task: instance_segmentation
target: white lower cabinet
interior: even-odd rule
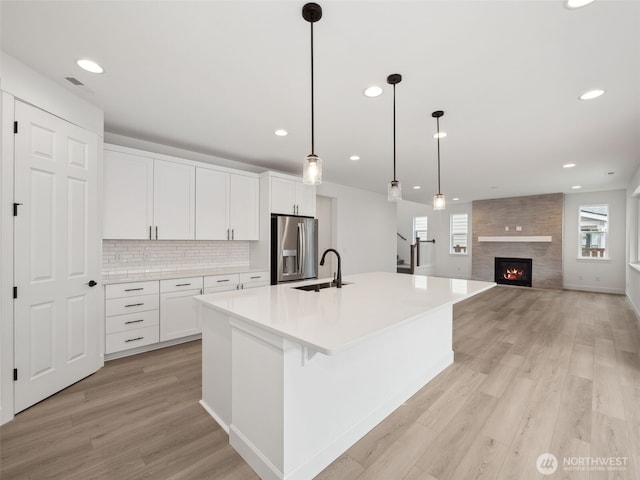
[[[197,304],[192,297],[197,295],[250,288],[269,285],[270,281],[269,271],[236,274],[214,275],[175,279],[124,283],[107,285],[105,292],[105,354],[112,354],[157,343],[196,335],[202,333],[197,313]]]
[[[191,297],[202,294],[203,282],[203,277],[193,277],[174,280],[164,280],[160,282],[160,341],[165,341],[202,333],[197,313],[197,304]]]
[[[105,353],[110,354],[134,348],[148,345],[159,342],[159,282],[155,281],[107,285],[105,292],[105,310],[106,314],[105,323]]]
[[[253,288],[270,285],[270,277],[269,272],[263,271],[265,272],[257,272],[243,273],[239,275],[239,285],[241,289]]]

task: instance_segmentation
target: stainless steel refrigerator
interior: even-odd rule
[[[318,273],[318,221],[312,218],[293,216],[273,215],[271,219],[271,283],[274,284],[291,281],[316,278]]]

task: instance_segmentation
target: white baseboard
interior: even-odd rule
[[[628,293],[626,293],[626,296],[635,314],[637,320],[640,322],[640,310],[636,304],[634,303],[632,299]]]
[[[619,289],[604,287],[598,287],[583,285],[568,284],[564,284],[562,289],[570,290],[591,292],[598,293],[616,294],[623,295],[626,293],[623,289]]]
[[[220,426],[228,435],[230,430],[229,425],[228,425],[223,421],[222,420],[220,416],[216,414],[216,413],[204,400],[200,400],[199,403],[205,410]]]

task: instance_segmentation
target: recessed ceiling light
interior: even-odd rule
[[[441,132],[433,135],[433,138],[443,138],[447,136],[447,133],[445,132]]]
[[[581,95],[580,95],[579,99],[582,100],[589,100],[594,99],[599,97],[605,93],[605,91],[600,89],[595,89],[586,92]]]
[[[572,168],[576,166],[576,164],[574,163],[568,163],[563,165],[563,168]]]
[[[451,199],[454,201],[458,201],[459,199],[459,197],[455,197]]]
[[[363,91],[364,95],[371,98],[375,97],[380,96],[383,92],[382,88],[378,86],[370,86]]]
[[[277,129],[279,130],[275,130],[274,133],[277,136],[284,136],[288,135],[288,132],[286,130],[282,129]]]
[[[353,155],[349,157],[350,160],[355,161],[361,160],[359,159],[361,158],[357,155]]]
[[[96,73],[98,74],[103,73],[103,69],[100,65],[93,61],[88,59],[81,59],[76,62],[78,66],[87,71],[92,73]]]
[[[594,0],[566,0],[565,2],[565,6],[570,9],[575,9],[583,7],[590,4],[591,2],[592,4]]]
[[[412,189],[417,189],[415,190],[421,189],[421,186],[417,185],[412,187],[414,188]]]
[[[576,185],[571,187],[573,189],[580,189],[581,187],[580,185]]]

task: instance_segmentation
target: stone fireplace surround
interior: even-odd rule
[[[478,280],[493,281],[495,270],[494,257],[531,258],[533,262],[533,271],[532,288],[563,289],[562,267],[562,237],[564,193],[551,194],[473,201],[472,206],[472,278]],[[551,242],[505,242],[479,241],[477,237],[501,237],[512,236],[551,236]],[[517,226],[521,227],[521,231],[517,231]],[[505,231],[505,227],[509,227],[509,231]]]

